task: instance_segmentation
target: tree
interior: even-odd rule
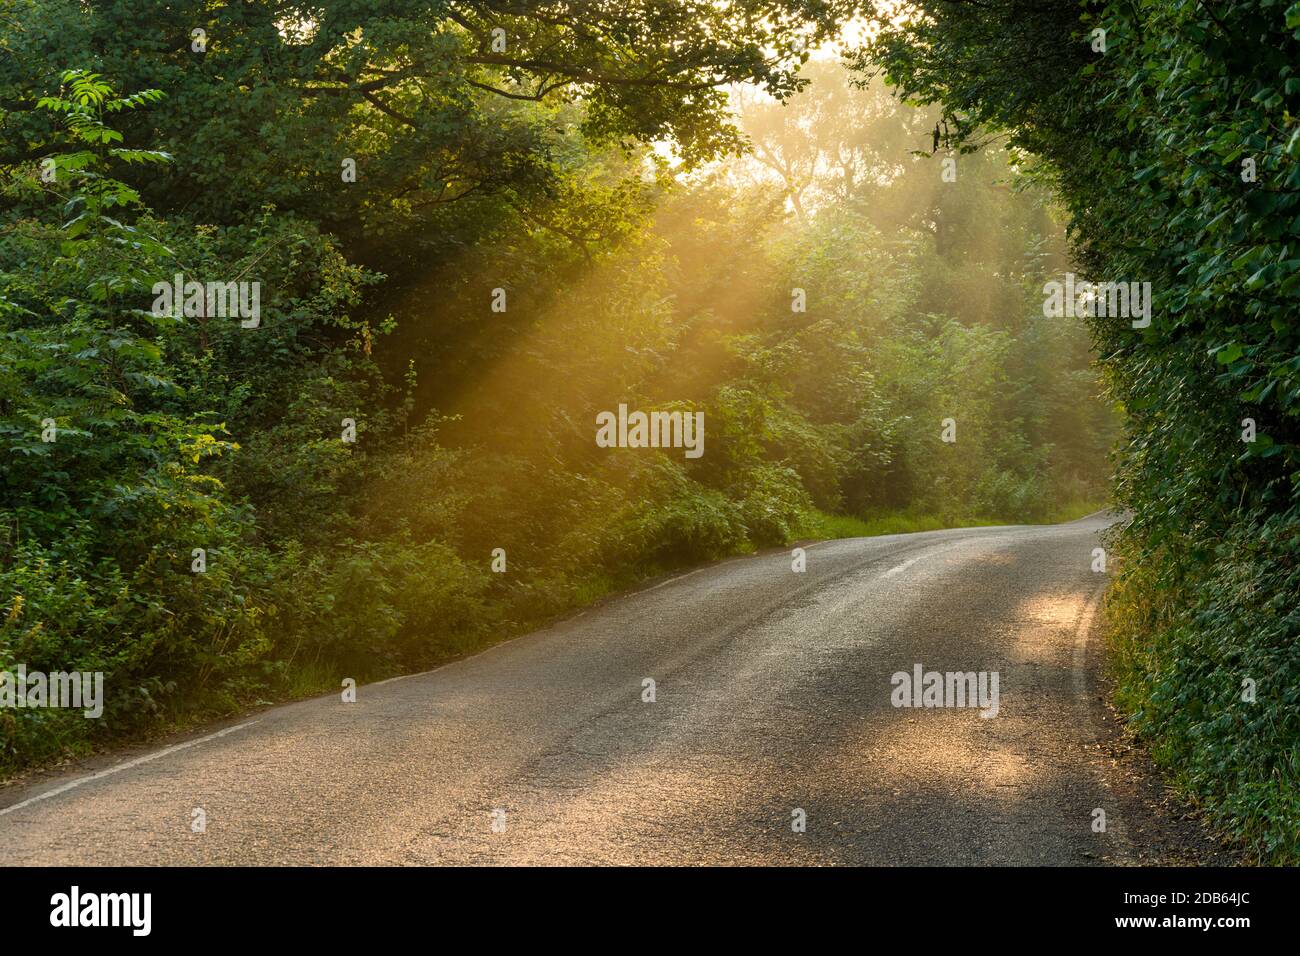
[[[148,4],[112,0],[88,5],[71,0],[4,0],[5,56],[0,59],[0,98],[12,106],[33,86],[58,82],[46,64],[86,63],[128,87],[146,85],[166,91],[166,103],[124,133],[157,142],[178,157],[171,176],[136,183],[160,213],[181,209],[208,222],[235,223],[268,202],[311,218],[353,243],[386,235],[385,250],[402,247],[395,235],[417,232],[437,209],[509,188],[524,201],[546,197],[562,171],[565,127],[574,122],[596,141],[671,139],[688,162],[734,150],[740,141],[725,120],[723,85],[748,80],[780,99],[801,87],[796,71],[806,45],[822,41],[856,5],[842,0],[758,0],[706,5],[682,0],[593,0],[579,5],[553,0],[390,0],[213,4],[203,0]],[[29,117],[8,113],[0,164],[27,161],[40,134]],[[342,163],[355,161],[356,181],[342,188]],[[556,118],[557,107],[580,100],[583,111]]]

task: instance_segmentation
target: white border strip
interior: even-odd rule
[[[159,751],[136,758],[95,773],[73,780],[23,801],[0,810],[0,817],[36,803],[59,795],[85,784],[221,737],[256,724],[259,720],[255,720],[224,729],[201,738],[172,746]]]

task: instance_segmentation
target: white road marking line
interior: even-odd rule
[[[652,586],[639,591],[632,592],[628,597],[634,597],[646,594],[684,579],[703,572],[732,563],[739,559],[731,559],[716,564],[703,567],[681,574]]]
[[[1072,658],[1072,674],[1076,694],[1082,699],[1088,697],[1089,693],[1086,662],[1089,642],[1093,628],[1094,620],[1106,588],[1106,580],[1104,576],[1085,603],[1077,623]]]
[[[646,594],[694,575],[735,563],[751,559],[779,558],[783,560],[789,556],[789,551],[778,551],[773,553],[760,555],[756,554],[740,555],[695,569],[681,574],[647,588],[618,596],[620,597],[634,597]],[[815,548],[836,543],[840,541],[862,539],[826,539],[801,546],[806,552]]]
[[[1091,704],[1087,668],[1088,645],[1093,631],[1096,617],[1106,589],[1107,582],[1104,575],[1089,597],[1077,621],[1072,659],[1072,673],[1077,704],[1084,708],[1082,726],[1086,728],[1090,725]],[[1139,862],[1137,856],[1123,820],[1109,813],[1106,818],[1106,834],[1114,838],[1116,852],[1123,861],[1130,863]],[[1109,793],[1109,782],[1103,772],[1101,778],[1102,784]],[[1090,742],[1095,744],[1098,738],[1094,733]]]
[[[919,554],[907,560],[900,564],[881,573],[880,577],[890,577],[903,572],[922,560],[952,551],[961,546],[969,544],[971,542],[963,539],[956,542],[945,542],[937,547],[924,547]]]
[[[672,578],[640,591],[633,592],[629,596],[633,597],[649,593],[707,569],[701,568]]]
[[[197,745],[216,739],[258,723],[259,719],[224,729],[201,738],[172,746],[156,752],[142,756],[95,773],[73,780],[23,801],[0,810],[0,816],[19,810],[36,803],[62,794],[89,782],[97,780]]]
[[[880,577],[890,577],[906,570],[922,559],[926,555],[922,555],[910,559],[882,573]]]

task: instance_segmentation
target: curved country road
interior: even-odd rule
[[[1061,525],[967,529],[825,542],[807,546],[807,572],[793,573],[789,551],[736,559],[684,574],[602,604],[552,627],[428,673],[360,687],[354,705],[334,695],[276,708],[167,747],[143,749],[0,792],[0,843],[8,864],[437,864],[441,863],[1040,864],[1159,862],[1165,825],[1106,748],[1115,733],[1101,701],[1096,610],[1105,576],[1090,569],[1100,533],[1113,518],[1100,515]],[[986,720],[977,708],[910,709],[891,705],[891,674],[925,670],[998,673],[998,714]],[[192,808],[206,813],[206,832],[191,832]],[[1106,811],[1106,832],[1093,832],[1094,810]],[[642,701],[645,678],[655,680],[655,701]],[[805,833],[791,826],[800,809],[807,816]]]

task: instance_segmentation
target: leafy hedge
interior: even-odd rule
[[[1040,173],[1069,208],[1077,259],[1090,280],[1152,282],[1155,309],[1149,329],[1112,317],[1091,322],[1112,391],[1127,411],[1128,440],[1120,462],[1117,497],[1134,515],[1117,544],[1125,560],[1108,604],[1122,683],[1120,699],[1161,760],[1227,829],[1263,858],[1286,863],[1300,862],[1300,737],[1295,683],[1300,661],[1296,543],[1300,535],[1300,328],[1295,321],[1300,286],[1300,4],[1284,0],[1216,4],[1190,0],[974,5],[923,1],[924,19],[891,25],[869,51],[908,95],[943,103],[954,145],[974,146],[981,129],[1005,130],[1014,145],[1041,158]],[[1257,686],[1254,702],[1243,700],[1243,681]]]

